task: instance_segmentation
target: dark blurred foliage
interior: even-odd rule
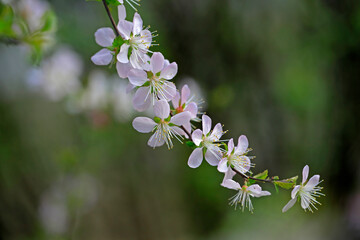
[[[254,200],[255,214],[232,209],[226,201],[234,193],[219,186],[223,176],[216,169],[204,164],[197,170],[189,169],[186,164],[190,149],[178,143],[171,152],[164,148],[154,150],[146,146],[147,136],[132,129],[131,122],[120,123],[110,120],[106,126],[96,127],[84,116],[67,114],[62,103],[53,103],[20,87],[15,97],[7,97],[11,83],[1,80],[0,112],[0,228],[3,239],[248,239],[358,239],[360,235],[360,151],[360,83],[360,2],[356,0],[220,0],[143,0],[139,10],[145,24],[158,31],[157,41],[161,45],[153,48],[179,64],[178,79],[190,76],[198,82],[206,95],[207,107],[206,111],[213,119],[213,123],[222,122],[229,131],[224,138],[236,138],[242,134],[248,135],[257,167],[254,172],[269,169],[270,174],[288,177],[301,174],[302,167],[309,163],[311,175],[320,173],[326,196],[319,199],[323,204],[314,214],[304,213],[298,204],[285,214],[280,211],[290,198],[290,192],[282,191],[277,195],[272,186],[264,186],[274,196]],[[83,57],[86,72],[98,67],[90,63],[90,58],[99,48],[92,37],[97,28],[110,25],[102,5],[96,2],[54,0],[49,1],[58,17],[57,42],[71,45]],[[89,176],[96,182],[96,202],[83,212],[83,204],[68,202],[68,222],[66,230],[58,234],[49,233],[39,219],[39,209],[45,192],[57,186],[65,186],[67,181],[84,175]],[[5,79],[4,71],[15,72],[20,67],[6,64],[7,60],[1,59],[0,76]],[[128,8],[128,16],[132,17],[133,11]]]

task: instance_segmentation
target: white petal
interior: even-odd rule
[[[145,61],[144,63],[143,58],[144,60],[146,55],[137,51],[135,51],[134,48],[130,56],[130,62],[134,69],[135,68],[141,70],[147,70],[143,67],[145,66]]]
[[[178,134],[186,137],[187,139],[187,135],[180,127],[174,126],[170,128],[172,129],[172,130]]]
[[[137,69],[131,69],[128,74],[128,76],[130,83],[136,86],[142,86],[148,79],[147,80],[147,75],[145,71]]]
[[[156,102],[154,106],[154,112],[155,116],[160,117],[158,118],[164,119],[168,118],[170,114],[170,107],[167,101],[165,100],[160,100]]]
[[[282,210],[283,214],[285,212],[293,206],[296,202],[296,198],[291,199],[287,204],[286,204]]]
[[[186,84],[182,87],[181,94],[181,104],[182,104],[186,103],[188,99],[190,96],[191,92],[187,84]]]
[[[116,65],[117,72],[121,79],[122,78],[127,78],[130,70],[132,69],[132,67],[130,63],[123,63],[117,62]]]
[[[201,130],[200,129],[196,129],[192,134],[192,139],[195,145],[198,146],[199,146],[202,141],[203,134]]]
[[[238,145],[235,150],[235,153],[239,155],[240,155],[244,154],[247,149],[249,144],[248,141],[247,137],[245,135],[241,135],[238,140]]]
[[[96,54],[91,57],[92,62],[97,65],[108,65],[112,61],[113,57],[112,51],[111,51],[107,49],[101,49],[101,50],[96,53]]]
[[[306,181],[308,177],[309,171],[309,166],[307,165],[303,168],[302,174],[303,180],[302,178],[302,183],[303,185]]]
[[[116,36],[114,32],[111,28],[107,27],[103,28],[101,28],[96,31],[95,34],[95,40],[97,44],[103,47],[107,47],[112,46],[112,44]]]
[[[172,117],[170,121],[172,123],[179,126],[184,126],[188,123],[189,123],[191,118],[191,114],[188,112],[183,112],[179,113]]]
[[[316,175],[312,176],[304,187],[305,190],[308,191],[312,190],[315,186],[319,184],[320,176],[321,175]]]
[[[124,5],[122,4],[123,5],[119,5],[118,8],[118,15],[119,21],[125,20],[126,16],[126,10]]]
[[[125,43],[121,46],[120,51],[117,56],[117,60],[122,63],[128,63],[129,61],[128,56],[128,52],[130,45],[129,45]]]
[[[177,75],[178,68],[177,64],[174,62],[172,63],[163,69],[161,71],[160,78],[161,78],[165,79],[170,80],[175,77],[176,73]]]
[[[212,166],[217,166],[221,157],[221,153],[219,149],[217,147],[212,149],[211,150],[209,149],[208,148],[205,154],[205,160]]]
[[[126,40],[130,39],[131,34],[133,27],[133,23],[125,20],[118,22],[118,29],[120,33],[121,36]]]
[[[233,138],[231,138],[228,143],[228,155],[230,155],[234,148],[234,145]]]
[[[173,107],[175,108],[175,109],[179,107],[180,99],[180,95],[178,91],[172,100]]]
[[[217,123],[214,128],[210,136],[210,139],[213,141],[219,141],[219,140],[223,134],[223,132],[222,127],[220,123]]]
[[[142,32],[143,25],[143,21],[140,15],[136,12],[134,15],[133,22],[133,34],[136,35],[140,34],[141,30]]]
[[[236,172],[234,171],[229,167],[227,172],[225,174],[222,182],[226,181],[228,179],[232,179],[236,174]]]
[[[132,124],[133,126],[138,132],[145,133],[151,132],[157,124],[151,119],[147,117],[138,117],[134,119]]]
[[[151,46],[152,40],[152,35],[150,31],[148,30],[142,30],[140,33],[142,40],[142,44],[147,48],[149,48]]]
[[[197,104],[194,102],[189,103],[185,108],[184,111],[187,111],[191,113],[191,118],[195,118],[197,117],[198,109]]]
[[[152,56],[150,61],[151,69],[152,73],[155,74],[159,72],[163,69],[164,61],[164,56],[159,52],[155,52]]]
[[[202,118],[202,122],[203,134],[206,135],[208,134],[211,128],[211,122],[212,124],[211,118],[206,115],[203,115]]]
[[[162,146],[165,142],[163,138],[163,137],[160,136],[156,137],[157,136],[155,132],[150,138],[148,142],[148,144],[149,146],[154,148],[157,147]]]
[[[129,82],[126,88],[126,92],[127,94],[131,92],[135,87],[135,86],[130,83]]]
[[[150,107],[151,101],[149,96],[148,98],[149,87],[140,87],[136,92],[133,98],[133,103],[134,109],[141,112],[144,111]]]
[[[228,161],[227,158],[222,158],[217,167],[218,171],[221,172],[225,173],[227,172],[229,168],[227,164]]]
[[[300,185],[296,185],[292,191],[291,193],[291,197],[294,199],[296,196],[296,195],[300,188]]]
[[[309,207],[310,203],[310,201],[302,197],[301,198],[301,206],[303,209],[307,209]]]
[[[226,180],[221,184],[222,186],[230,189],[237,190],[241,189],[241,187],[239,183],[234,181],[235,180],[229,179],[227,180]]]
[[[163,94],[159,94],[159,98],[162,99],[166,99],[164,100],[169,101],[176,95],[177,91],[175,84],[171,82],[166,82],[166,83],[163,89]]]
[[[202,148],[196,148],[191,154],[188,160],[188,163],[189,167],[194,168],[196,168],[200,166],[202,162],[203,158],[203,153]]]

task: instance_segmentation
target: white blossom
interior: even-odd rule
[[[250,167],[254,166],[253,165],[250,160],[250,158],[246,155],[249,151],[248,145],[248,140],[245,135],[241,135],[238,140],[238,146],[234,148],[234,143],[233,139],[230,139],[228,144],[228,148],[227,152],[221,160],[217,168],[219,170],[218,171],[226,173],[226,172],[231,171],[231,166],[232,166],[238,171],[242,173],[245,173],[249,171]]]
[[[170,64],[165,60],[163,55],[159,52],[155,52],[151,57],[148,70],[144,70],[134,69],[130,70],[128,77],[131,84],[135,86],[139,87],[136,92],[134,96],[133,101],[134,108],[138,111],[143,111],[150,107],[150,105],[155,103],[159,99],[163,99],[169,102],[176,94],[176,88],[175,84],[169,81],[174,77],[177,73],[178,68],[176,63],[174,62]]]
[[[300,185],[296,185],[292,191],[291,193],[291,197],[292,199],[286,204],[282,210],[282,212],[286,212],[289,209],[294,205],[299,197],[301,202],[301,206],[305,211],[308,210],[312,212],[313,212],[313,208],[317,210],[315,204],[319,204],[322,205],[315,199],[318,197],[325,194],[320,193],[322,187],[316,186],[322,181],[319,181],[320,177],[320,175],[315,175],[310,178],[308,182],[307,180],[309,172],[309,167],[307,164],[303,169],[302,175],[303,177],[302,182]]]
[[[229,199],[230,201],[230,205],[235,205],[235,209],[236,209],[238,204],[240,204],[243,212],[245,208],[246,206],[250,212],[253,212],[253,207],[250,196],[251,197],[259,197],[271,195],[271,193],[267,191],[262,191],[262,189],[258,184],[254,184],[249,186],[244,185],[241,187],[239,183],[231,179],[228,179],[222,183],[222,186],[231,189],[236,190],[239,192],[231,198]]]
[[[218,143],[217,143],[221,137],[224,133],[222,127],[220,123],[216,124],[213,130],[211,132],[211,118],[206,115],[202,115],[202,130],[198,129],[192,133],[192,139],[195,145],[198,146],[191,154],[188,160],[188,165],[192,168],[196,168],[200,166],[202,162],[203,158],[203,152],[205,152],[205,160],[212,166],[217,166],[222,155],[221,150]]]
[[[150,138],[148,142],[148,145],[155,148],[161,146],[166,143],[169,149],[173,147],[172,138],[177,138],[180,142],[186,134],[180,127],[186,125],[187,122],[190,121],[190,113],[184,112],[177,114],[173,116],[170,116],[170,106],[166,100],[160,100],[155,103],[154,107],[155,121],[153,119],[146,117],[139,117],[135,118],[132,125],[139,132],[144,133],[155,132]]]

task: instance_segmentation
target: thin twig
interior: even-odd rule
[[[115,32],[116,36],[120,36],[119,30],[118,30],[114,20],[112,16],[108,6],[106,2],[106,0],[102,0],[103,3],[105,8],[110,20],[114,30],[115,30]]]

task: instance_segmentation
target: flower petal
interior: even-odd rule
[[[192,119],[197,117],[198,109],[198,107],[196,103],[194,102],[189,103],[185,108],[184,111],[187,111],[191,113],[191,117]]]
[[[147,133],[152,131],[157,124],[151,119],[147,117],[138,117],[134,119],[132,124],[134,128],[135,129],[139,132],[143,133]]]
[[[180,99],[180,94],[178,91],[173,98],[172,101],[173,106],[175,109],[179,107]]]
[[[212,124],[211,118],[206,115],[203,115],[202,118],[202,122],[203,134],[206,135],[208,134],[211,128],[211,122]]]
[[[186,103],[190,96],[191,92],[187,84],[186,84],[182,87],[181,94],[181,104],[182,104]]]
[[[304,187],[305,192],[306,191],[309,191],[313,189],[315,186],[319,184],[320,176],[321,175],[315,175],[313,176],[312,176]]]
[[[121,45],[120,51],[117,56],[117,60],[122,63],[128,63],[129,61],[128,56],[128,52],[130,45],[129,45],[125,43]]]
[[[133,23],[125,20],[121,20],[123,21],[119,21],[118,25],[118,29],[121,36],[126,40],[130,39],[132,30],[133,28]]]
[[[227,164],[228,161],[227,158],[222,158],[217,167],[217,170],[220,172],[226,173],[227,172],[229,168]]]
[[[291,199],[283,208],[282,211],[284,213],[285,212],[293,206],[296,202],[296,198]]]
[[[151,139],[149,139],[147,144],[151,147],[155,148],[156,147],[162,146],[165,142],[163,137],[160,134],[160,136],[155,133],[149,138]]]
[[[210,139],[215,142],[215,141],[219,141],[219,140],[223,134],[223,132],[222,127],[220,123],[217,123],[214,128],[210,136]]]
[[[155,52],[152,56],[150,62],[151,70],[153,74],[155,74],[159,72],[163,69],[164,61],[164,56],[159,52]]]
[[[296,185],[292,191],[291,193],[291,197],[294,199],[296,196],[296,195],[300,188],[300,185]]]
[[[91,58],[91,60],[94,64],[99,65],[109,65],[113,58],[113,55],[112,51],[109,50],[104,48],[99,51],[94,55]]]
[[[231,138],[228,143],[228,154],[229,156],[232,152],[234,148],[234,145],[233,138]]]
[[[303,176],[302,180],[302,184],[304,184],[306,181],[308,177],[309,171],[309,167],[307,164],[303,169],[302,174],[302,178]]]
[[[179,113],[173,116],[170,121],[172,123],[179,126],[184,126],[188,123],[189,123],[191,118],[191,114],[188,112],[183,112]]]
[[[235,153],[239,155],[241,155],[245,153],[247,149],[249,144],[248,141],[247,137],[245,135],[241,135],[238,140],[238,144],[235,150]]]
[[[170,114],[170,107],[167,101],[165,100],[158,100],[154,105],[154,112],[155,116],[160,117],[158,118],[164,119],[168,118]]]
[[[217,148],[219,147],[214,147],[211,149],[208,148],[205,154],[205,160],[212,166],[217,166],[219,163],[220,157],[221,159],[221,154],[220,149]]]
[[[202,148],[196,148],[191,154],[188,160],[188,163],[189,167],[194,168],[196,168],[200,166],[202,162],[203,158],[203,153]]]
[[[95,40],[97,44],[103,47],[107,47],[112,46],[112,44],[116,36],[114,32],[111,28],[107,27],[106,27],[98,29],[95,33]]]
[[[170,80],[175,77],[176,73],[177,75],[178,68],[177,64],[174,62],[172,63],[163,69],[161,70],[160,79],[165,79]]]
[[[236,172],[234,171],[229,167],[227,172],[225,174],[222,182],[224,183],[224,181],[226,181],[228,179],[232,179],[236,174]]]
[[[239,183],[234,181],[235,180],[229,179],[225,180],[221,185],[224,187],[229,188],[227,189],[240,190],[241,188],[241,187]]]
[[[133,35],[138,35],[142,31],[143,25],[143,21],[140,15],[136,12],[134,15],[133,22]]]
[[[130,70],[132,69],[132,67],[130,63],[123,63],[117,62],[116,65],[117,72],[121,79],[122,78],[127,78]]]
[[[122,4],[123,5],[119,5],[118,8],[118,15],[119,21],[125,20],[126,16],[126,10],[124,5]]]
[[[133,103],[134,109],[141,112],[144,111],[149,108],[151,104],[151,100],[149,96],[148,95],[149,91],[149,87],[140,87],[136,92],[133,98]]]
[[[169,101],[176,95],[177,91],[176,87],[174,83],[168,81],[164,83],[164,86],[162,90],[162,94],[158,94],[159,98],[162,99],[166,99],[164,100]]]
[[[201,130],[200,129],[196,129],[192,134],[192,139],[195,145],[198,146],[199,146],[202,141],[203,134]]]
[[[128,74],[128,76],[130,83],[136,86],[142,86],[148,79],[147,80],[147,75],[145,71],[137,69],[131,69]]]

